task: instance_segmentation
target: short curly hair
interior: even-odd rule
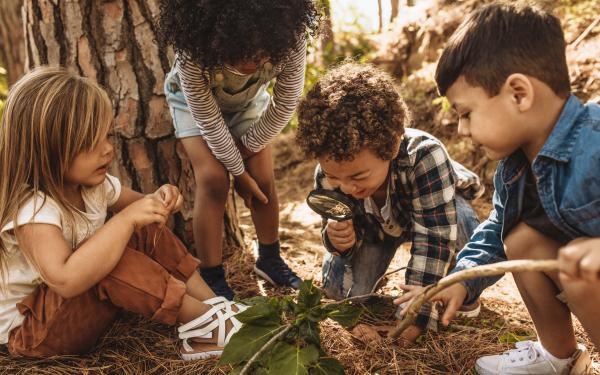
[[[251,60],[258,61],[265,57],[269,58],[271,63],[275,65],[279,63],[306,38],[307,34],[316,35],[320,19],[319,14],[312,0],[161,0],[157,26],[159,39],[164,43],[172,45],[184,64],[191,61],[206,69]]]
[[[313,158],[331,158],[337,162],[350,161],[366,147],[383,160],[392,160],[398,143],[404,133],[404,127],[410,124],[410,115],[405,104],[395,87],[392,79],[389,75],[369,64],[361,64],[347,62],[332,70],[319,80],[301,101],[298,112],[298,127],[296,141],[307,156]]]

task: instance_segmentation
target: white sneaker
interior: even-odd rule
[[[478,298],[475,302],[469,305],[462,305],[456,313],[456,317],[461,318],[475,318],[479,316],[481,311],[481,302]]]
[[[587,350],[582,344],[578,344],[578,350],[568,360],[557,363],[552,361],[546,356],[544,351],[538,342],[526,341],[516,342],[516,349],[509,350],[499,355],[486,356],[479,358],[476,362],[475,369],[479,375],[506,375],[529,374],[548,375],[552,374],[561,375],[566,375],[570,374],[579,375],[584,375],[591,374],[591,359]]]

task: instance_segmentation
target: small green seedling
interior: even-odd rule
[[[292,296],[280,297],[255,297],[245,301],[252,306],[236,316],[244,325],[232,338],[224,350],[219,363],[221,365],[230,364],[233,368],[231,374],[335,375],[344,373],[344,369],[337,360],[327,355],[321,347],[320,334],[320,322],[329,318],[346,327],[355,326],[363,310],[347,301],[336,303],[322,303],[323,292],[312,284],[312,279],[302,282],[296,301]]]

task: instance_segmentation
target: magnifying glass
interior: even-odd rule
[[[337,221],[344,221],[352,219],[354,217],[356,210],[356,203],[346,195],[338,191],[323,189],[317,189],[310,192],[306,200],[309,207],[318,214],[329,219]]]

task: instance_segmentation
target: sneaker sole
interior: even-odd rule
[[[259,276],[269,282],[272,286],[276,287],[280,287],[280,285],[276,284],[266,273],[261,270],[255,265],[254,268],[254,272]]]
[[[216,351],[211,351],[195,353],[184,353],[180,352],[180,355],[183,360],[188,361],[197,360],[201,360],[216,357],[220,357],[222,354],[223,350],[214,350]]]
[[[493,373],[489,372],[486,370],[482,368],[478,365],[476,364],[474,368],[476,374],[481,375],[494,375]]]
[[[475,318],[479,316],[481,311],[481,304],[480,302],[476,309],[474,309],[470,311],[460,311],[460,310],[456,312],[456,317],[463,318]]]

